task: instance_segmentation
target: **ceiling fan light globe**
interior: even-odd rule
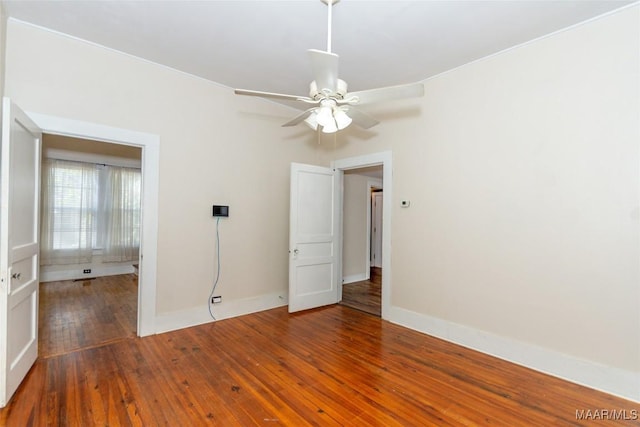
[[[336,123],[335,120],[332,119],[330,123],[329,123],[325,126],[322,127],[322,132],[325,133],[334,133],[338,131],[338,128]]]
[[[333,117],[333,111],[331,107],[323,106],[318,109],[317,116],[317,123],[321,126],[326,127],[331,126],[335,126],[335,121]]]
[[[318,129],[318,126],[317,122],[314,122],[307,119],[307,120],[304,121],[308,126],[309,127],[315,131]]]
[[[345,112],[345,111],[338,109],[334,112],[334,118],[338,129],[340,130],[344,129],[349,126],[352,122],[352,120]]]
[[[315,131],[318,127],[317,114],[316,112],[313,112],[308,118],[304,120],[305,124],[306,124],[312,129]]]

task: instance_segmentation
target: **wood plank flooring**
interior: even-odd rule
[[[284,307],[145,338],[131,336],[39,358],[8,406],[0,412],[0,425],[19,426],[160,426],[212,425],[223,426],[277,425],[296,426],[443,426],[466,425],[482,426],[637,425],[640,405],[545,375],[390,323],[349,307],[336,305],[290,315]],[[578,420],[575,414],[590,414],[601,410],[617,411],[625,417]],[[84,324],[74,324],[69,328],[81,328]]]
[[[137,276],[131,274],[96,278],[89,280],[48,282],[40,284],[39,335],[39,357],[47,357],[75,350],[94,346],[136,335],[137,315]]]
[[[381,268],[371,267],[370,280],[356,282],[343,285],[342,298],[340,304],[363,311],[370,314],[381,317],[381,294],[382,272]]]

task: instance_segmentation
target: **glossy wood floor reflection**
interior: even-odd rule
[[[342,300],[340,304],[363,311],[370,314],[381,317],[381,296],[382,268],[372,267],[370,271],[370,279],[368,280],[351,283],[342,285]]]
[[[90,280],[46,282],[40,284],[39,333],[39,356],[44,357],[65,353],[75,350],[90,347],[125,338],[136,336],[137,312],[137,276],[131,274],[95,278]]]
[[[23,426],[121,426],[185,426],[206,425],[229,426],[274,425],[293,426],[443,426],[464,425],[485,426],[637,425],[637,419],[576,421],[576,411],[612,409],[625,411],[630,417],[639,405],[554,378],[394,325],[363,312],[338,305],[291,315],[284,307],[145,338],[131,337],[106,344],[38,360],[7,408],[0,411],[0,424]]]

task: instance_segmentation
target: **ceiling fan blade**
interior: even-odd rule
[[[424,87],[423,83],[413,83],[410,84],[386,87],[368,90],[352,92],[345,94],[344,99],[346,103],[353,105],[360,105],[390,100],[414,97],[419,97],[424,95]]]
[[[323,89],[327,89],[330,93],[334,93],[337,87],[338,73],[338,63],[339,55],[332,53],[309,48],[308,52],[310,56],[314,79],[318,90],[322,92]]]
[[[234,92],[239,95],[253,96],[267,98],[272,98],[276,99],[297,101],[312,102],[316,102],[309,97],[303,96],[291,95],[275,93],[259,91],[240,89],[235,89]]]
[[[284,127],[294,126],[302,122],[310,116],[315,108],[315,107],[307,110],[295,117],[293,119],[286,123],[281,126]]]
[[[349,106],[345,106],[340,108],[352,119],[353,123],[364,129],[368,129],[380,123],[379,121],[367,114],[353,107]]]

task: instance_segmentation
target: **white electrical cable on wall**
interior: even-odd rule
[[[217,268],[216,275],[211,292],[208,299],[208,306],[209,312],[213,320],[217,320],[214,315],[212,310],[213,300],[216,288],[217,287],[220,275],[220,248],[219,227],[220,217],[216,217],[216,245],[215,252],[216,250]]]

